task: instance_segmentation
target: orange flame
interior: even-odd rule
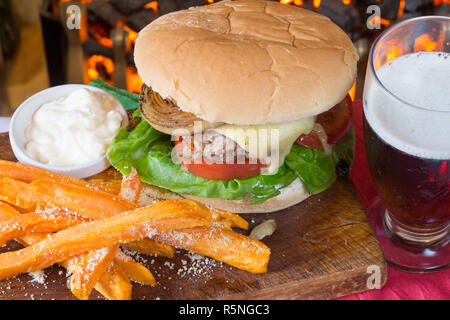
[[[126,45],[126,51],[129,52],[133,47],[139,34],[127,26],[127,25],[123,25],[122,28],[128,33],[128,37]]]
[[[356,80],[353,85],[348,94],[349,94],[350,97],[353,102],[355,100],[356,88]]]
[[[399,39],[393,39],[387,43],[380,46],[375,49],[374,55],[375,59],[374,63],[375,71],[385,64],[399,56],[403,55],[403,45]]]
[[[136,93],[140,93],[141,89],[143,83],[137,72],[136,68],[132,66],[128,66],[126,69],[126,75],[127,91]]]
[[[106,82],[113,85],[113,76],[115,68],[113,60],[107,57],[99,55],[93,55],[84,60],[85,84],[100,77]],[[133,66],[127,66],[126,70],[127,90],[131,92],[139,93],[142,85],[142,81],[137,72],[136,68]],[[89,33],[103,46],[111,48],[113,47],[113,42],[102,29],[98,29],[94,26],[89,26]],[[122,27],[128,34],[128,39],[126,45],[126,51],[129,52],[132,48],[138,36],[138,33],[128,27],[122,18],[114,27]],[[71,0],[52,0],[53,13],[59,16],[59,3],[69,1]],[[146,9],[151,9],[158,14],[158,1],[149,1],[144,7]],[[82,3],[88,3],[93,0],[78,0]],[[214,0],[206,0],[210,3],[214,2]]]
[[[156,1],[152,1],[148,3],[143,7],[146,9],[151,9],[155,12],[158,13],[158,2]],[[215,0],[211,0],[213,1]]]
[[[301,6],[305,3],[304,2],[303,0],[280,0],[280,3],[283,4],[288,4],[293,3],[297,6]]]
[[[353,2],[350,0],[342,0],[342,4],[343,2],[345,5],[349,5]]]
[[[301,6],[305,3],[304,2],[303,0],[280,0],[281,5],[282,4],[287,4],[285,5],[293,3],[297,6]]]
[[[319,8],[321,3],[321,0],[313,0],[313,5],[315,8]]]
[[[391,23],[392,22],[388,20],[383,18],[380,18],[380,24],[384,26],[389,26]]]
[[[450,0],[434,0],[434,6],[438,6],[444,4],[444,3],[446,4],[450,4]]]
[[[417,37],[414,43],[414,50],[415,52],[424,51],[433,51],[435,50],[437,46],[437,42],[433,41],[433,40],[428,34],[424,34],[418,37]]]
[[[88,25],[89,34],[91,34],[95,39],[98,42],[102,45],[106,47],[112,48],[113,47],[113,43],[111,39],[109,37],[108,39],[107,31],[98,24],[94,24],[92,25]]]
[[[392,22],[388,20],[377,16],[374,16],[369,22],[369,24],[374,25],[378,23],[379,21],[380,25],[381,25],[385,27],[389,26],[391,23]]]
[[[400,0],[399,8],[397,16],[400,17],[402,17],[404,13],[405,1],[406,0]]]
[[[439,40],[437,41],[434,40],[433,37],[428,34],[423,34],[416,38],[414,42],[414,52],[427,51],[439,51],[444,49],[438,46],[439,42],[443,42],[443,33],[439,36]],[[384,62],[381,58],[376,59],[375,64],[375,69],[377,70],[384,64],[402,55],[403,55],[403,45],[398,38],[397,40],[392,40],[386,44],[387,49],[384,55],[386,58]]]
[[[87,59],[87,81],[85,82],[89,82],[96,79],[102,75],[100,71],[99,71],[101,67],[103,67],[109,77],[110,76],[114,73],[114,64],[112,60],[111,59],[104,56],[98,55],[93,55]],[[106,81],[109,79],[104,79],[102,80]]]
[[[96,35],[94,36],[98,42],[102,45],[106,47],[112,48],[113,47],[113,43],[111,39],[110,38],[100,37]]]
[[[402,50],[400,46],[395,46],[390,48],[386,56],[386,63],[392,60],[397,57],[401,56],[402,54]]]
[[[133,43],[135,43],[136,40],[139,34],[127,26],[125,25],[123,26],[124,30],[128,33],[129,40]]]

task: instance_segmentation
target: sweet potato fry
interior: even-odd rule
[[[124,244],[124,247],[129,250],[145,254],[154,254],[171,258],[173,257],[175,252],[175,248],[166,244],[161,244],[149,239],[143,239],[135,242]],[[38,208],[37,212],[49,212],[58,216],[65,214],[65,210],[63,210],[48,203],[44,203]],[[73,218],[74,213],[69,211],[68,217]],[[85,223],[87,218],[82,217],[78,216],[79,219],[83,219]],[[73,204],[72,207],[76,207]]]
[[[138,241],[127,244],[124,244],[124,247],[129,250],[134,251],[141,253],[148,254],[154,254],[171,258],[174,256],[175,250],[173,247],[165,244],[161,244],[149,239],[144,239],[139,241]],[[143,185],[137,172],[133,167],[131,171],[127,177],[123,177],[121,190],[119,196],[136,204],[138,202]]]
[[[79,263],[77,267],[74,271],[71,280],[71,289],[73,294],[81,300],[88,300],[92,290],[102,274],[113,260],[120,245],[115,245],[90,251]],[[139,176],[134,168],[131,173],[127,177],[123,177],[119,194],[120,197],[133,203],[137,203],[142,186]]]
[[[218,221],[213,221],[211,225],[211,226],[224,229],[231,229],[233,224],[232,221],[228,220],[220,220]]]
[[[66,220],[75,222],[82,223],[92,221],[92,219],[87,218],[80,215],[76,213],[72,212],[65,208],[58,207],[48,202],[41,202],[37,207],[35,213],[41,217],[49,219],[53,218],[58,220],[62,220],[66,219]]]
[[[4,201],[18,207],[29,210],[34,210],[39,202],[39,198],[34,194],[30,188],[29,184],[21,181],[12,179],[7,177],[0,176],[0,200]]]
[[[125,274],[118,266],[113,263],[103,274],[95,286],[95,289],[108,299],[113,300],[130,300],[132,287],[127,276]],[[15,240],[25,246],[29,246],[44,240],[48,237],[48,234],[42,233],[29,233]],[[5,203],[0,201],[0,222],[3,222],[15,217],[20,216],[20,213],[11,206]],[[61,265],[71,272],[73,272],[82,256],[75,256],[59,263]]]
[[[102,294],[106,299],[111,300],[130,300],[131,296],[132,286],[126,274],[122,271],[120,267],[113,262],[109,266],[101,276],[99,280],[95,286],[95,290]],[[62,262],[57,263],[66,269],[71,273],[75,270],[81,260],[85,256],[78,256],[72,257]],[[27,238],[30,237],[28,234]]]
[[[122,180],[116,180],[96,179],[91,179],[86,182],[88,182],[90,186],[91,184],[90,188],[96,188],[102,191],[116,195],[118,195],[120,191],[121,185]]]
[[[91,293],[95,285],[112,262],[118,247],[116,244],[111,246],[91,251],[82,258],[75,268],[71,278],[71,290],[74,295],[81,300],[88,300]]]
[[[120,197],[136,204],[137,204],[142,188],[142,183],[139,176],[137,172],[133,167],[129,175],[125,177],[125,175],[123,178],[119,195]]]
[[[18,215],[6,221],[0,223],[0,246],[13,239],[31,232],[37,232],[41,233],[56,232],[70,227],[79,224],[79,220],[67,218],[49,217],[42,216],[36,213],[28,213],[24,214]]]
[[[0,202],[0,223],[3,222],[5,222],[10,219],[15,217],[20,216],[20,213],[14,208],[9,204],[5,202],[1,201]]]
[[[151,255],[156,255],[171,258],[173,258],[175,253],[175,248],[167,244],[159,243],[153,240],[147,238],[137,241],[127,243],[121,246],[128,250],[133,251],[144,254]]]
[[[94,221],[78,225],[61,231],[50,236],[46,239],[29,247],[13,252],[0,253],[0,280],[11,277],[23,272],[30,272],[45,268],[53,264],[81,254],[88,251],[117,244],[138,240],[154,233],[163,233],[173,230],[191,228],[209,225],[211,221],[211,214],[206,207],[194,201],[185,199],[164,201],[98,221]]]
[[[132,286],[127,276],[124,271],[122,271],[120,267],[113,262],[106,271],[105,271],[97,284],[96,283],[95,289],[108,299],[111,300],[131,300]]]
[[[130,257],[125,254],[121,251],[117,249],[114,261],[125,273],[130,279],[138,283],[146,285],[155,286],[156,282],[152,274],[146,267],[139,263],[135,261]]]
[[[169,244],[175,247],[193,252],[210,257],[243,270],[255,273],[263,273],[267,272],[267,266],[270,254],[270,249],[261,242],[230,230],[205,226],[180,230],[173,230],[169,232],[151,237],[156,241]]]
[[[245,230],[248,229],[248,222],[240,216],[226,211],[215,209],[211,209],[213,221],[228,220],[232,222],[232,227],[240,228]]]
[[[126,275],[116,265],[112,264],[110,268],[105,271],[101,276],[99,280],[95,285],[95,289],[98,291],[108,299],[113,300],[129,300],[131,297],[131,285]],[[0,223],[21,216],[15,209],[6,203],[0,202]],[[45,240],[48,235],[41,233],[34,233],[32,234],[23,235],[18,241],[26,246]],[[73,272],[81,259],[78,257],[74,257],[60,263],[62,265]],[[121,263],[126,266],[131,270],[130,263]],[[122,254],[123,255],[119,261],[127,260],[123,256],[127,257],[126,255]],[[143,282],[145,278],[141,276],[137,279]],[[142,269],[143,265],[140,271],[143,275]],[[137,265],[135,269],[139,270]]]
[[[73,185],[67,185],[49,180],[35,180],[30,185],[31,190],[43,200],[49,201],[59,207],[67,208],[69,210],[90,219],[97,220],[116,215],[123,212],[135,209],[136,205],[119,197],[105,192],[93,190],[86,188]]]
[[[75,262],[71,264],[71,270],[72,274],[70,287],[73,294],[80,300],[88,300],[91,293],[95,286],[103,275],[108,269],[118,248],[118,244],[114,246],[93,250],[82,257],[75,263]],[[90,221],[90,219],[82,217],[74,213],[55,207],[47,203],[40,206],[36,213],[45,217],[50,216],[63,221],[74,222],[72,225],[74,225]]]
[[[4,176],[13,179],[22,181],[28,183],[30,183],[35,180],[50,179],[64,184],[68,184],[80,186],[102,191],[107,192],[111,191],[111,190],[100,185],[87,182],[83,180],[59,174],[39,168],[33,166],[27,165],[17,162],[15,162],[0,160],[0,176]]]

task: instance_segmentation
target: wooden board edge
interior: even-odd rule
[[[288,282],[281,285],[252,292],[248,292],[244,294],[234,294],[225,296],[220,298],[222,300],[273,300],[275,295],[277,300],[322,300],[335,299],[340,297],[373,290],[381,289],[387,283],[387,265],[384,260],[382,263],[371,265],[379,268],[380,276],[380,288],[369,288],[367,282],[372,273],[368,272],[367,266],[363,266],[352,271],[353,276],[349,277],[348,272],[343,272],[333,275],[332,281],[328,275],[320,278],[314,278],[313,280],[297,281]],[[299,292],[296,288],[301,286],[309,289]],[[360,276],[367,274],[366,278]],[[329,285],[333,282],[331,288]]]

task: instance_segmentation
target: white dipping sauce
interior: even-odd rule
[[[60,166],[74,166],[86,163],[104,156],[109,145],[121,126],[123,117],[117,109],[116,101],[111,96],[86,89],[80,89],[67,96],[55,101],[44,104],[35,112],[31,123],[27,128],[25,134],[26,141],[25,150],[35,160],[45,164]]]

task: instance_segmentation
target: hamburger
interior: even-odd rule
[[[358,56],[352,42],[344,32],[327,17],[301,8],[268,1],[250,1],[238,0],[221,2],[171,13],[158,18],[141,31],[135,45],[135,63],[143,84],[138,110],[134,114],[134,126],[121,130],[114,139],[108,151],[108,157],[113,166],[126,175],[135,167],[145,185],[143,201],[181,197],[191,198],[215,208],[240,213],[272,212],[291,206],[329,188],[337,178],[336,170],[352,164],[353,148],[351,122],[352,108],[348,93],[355,80]]]

